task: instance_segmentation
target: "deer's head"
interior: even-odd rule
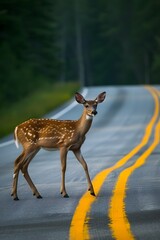
[[[85,100],[85,99],[81,94],[77,92],[75,95],[75,97],[76,101],[80,104],[84,104],[83,105],[86,111],[86,115],[89,117],[94,117],[97,113],[97,105],[102,102],[103,102],[106,96],[106,92],[103,92],[98,95],[94,100]]]

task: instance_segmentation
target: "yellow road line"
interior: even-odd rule
[[[110,221],[109,227],[111,228],[112,234],[115,239],[122,240],[133,240],[134,236],[131,231],[130,224],[127,218],[125,210],[125,201],[127,186],[127,182],[132,173],[138,168],[145,164],[146,161],[148,157],[160,142],[160,131],[159,110],[159,101],[158,101],[155,107],[155,116],[157,117],[158,121],[157,125],[156,125],[153,143],[150,146],[137,160],[132,166],[122,171],[118,178],[117,182],[113,191],[113,195],[111,199],[109,211],[109,215]],[[157,92],[159,95],[158,91]]]
[[[153,143],[150,146],[137,160],[134,165],[124,170],[121,173],[118,178],[117,182],[113,191],[113,195],[111,199],[109,213],[110,222],[109,227],[110,227],[112,232],[112,236],[116,239],[121,240],[132,240],[134,239],[134,235],[132,233],[130,226],[130,224],[127,218],[125,210],[125,200],[127,187],[127,183],[128,179],[133,172],[134,171],[138,168],[145,164],[146,161],[148,157],[156,147],[159,143],[160,139],[160,122],[159,120],[155,129],[155,134]]]
[[[82,239],[80,240],[86,239],[84,240],[90,239],[89,233],[88,224],[89,219],[87,217],[87,213],[89,213],[91,206],[94,202],[97,199],[86,192],[81,198],[74,213],[71,223],[70,230],[70,240],[75,240]],[[112,171],[121,167],[132,157],[148,142],[154,124],[157,118],[158,111],[157,110],[157,106],[159,102],[156,94],[153,90],[152,88],[147,87],[148,90],[152,95],[154,99],[155,103],[155,110],[153,116],[150,121],[146,128],[144,136],[140,143],[130,152],[124,157],[118,161],[115,165],[109,168],[102,171],[98,174],[97,174],[93,180],[93,183],[96,195],[98,195],[99,192],[105,180]]]

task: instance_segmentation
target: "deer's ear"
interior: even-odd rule
[[[104,101],[106,96],[106,92],[102,92],[102,94],[101,92],[95,100],[97,103],[100,103]]]
[[[84,98],[80,93],[76,92],[75,94],[75,98],[78,103],[83,104],[87,101],[84,99]]]

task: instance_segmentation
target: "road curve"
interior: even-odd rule
[[[18,192],[20,201],[13,201],[10,196],[14,161],[20,152],[12,142],[0,144],[0,217],[0,239],[7,240],[14,239],[18,240],[37,239],[44,239],[48,240],[52,239],[68,239],[72,240],[77,239],[120,239],[124,240],[137,239],[143,240],[160,239],[160,184],[160,105],[159,101],[160,95],[160,86],[150,87],[138,86],[126,87],[128,86],[116,87],[111,87],[104,86],[100,87],[92,87],[85,89],[86,99],[95,98],[101,91],[107,91],[107,96],[106,101],[98,106],[98,114],[95,118],[86,140],[82,148],[83,155],[88,164],[89,170],[96,193],[96,197],[91,196],[86,190],[87,186],[85,175],[82,168],[70,152],[68,156],[66,179],[66,185],[70,198],[66,199],[62,198],[59,193],[60,183],[60,167],[59,152],[48,152],[41,150],[34,159],[30,165],[29,171],[34,182],[44,199],[37,199],[33,197],[28,186],[22,176],[20,176]],[[61,113],[52,113],[48,116],[64,119],[76,119],[80,117],[83,108],[77,104],[71,103],[67,108],[61,109]]]

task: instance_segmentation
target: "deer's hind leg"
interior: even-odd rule
[[[19,200],[17,193],[18,179],[19,175],[19,171],[23,169],[25,165],[25,164],[28,160],[28,159],[30,160],[29,163],[31,160],[35,155],[35,150],[36,152],[37,153],[39,149],[38,149],[34,147],[34,150],[31,145],[27,147],[26,147],[16,160],[15,159],[14,166],[13,183],[11,197],[12,195],[14,200]]]
[[[23,160],[25,157],[25,151],[23,151],[15,161],[14,163],[14,167],[13,182],[12,190],[11,197],[12,195],[14,200],[19,200],[17,193],[17,189],[18,181],[19,172],[21,168]]]
[[[34,195],[38,198],[42,198],[36,187],[32,181],[32,180],[28,172],[28,168],[29,164],[31,161],[33,159],[40,149],[36,149],[25,161],[21,169],[21,171],[23,175],[31,189],[33,193],[33,195]]]

